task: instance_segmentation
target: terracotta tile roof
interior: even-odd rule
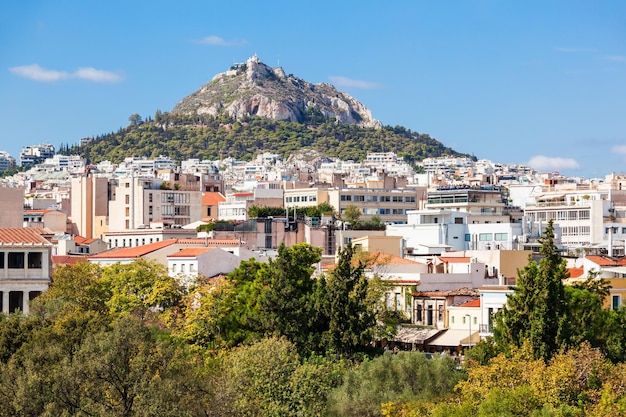
[[[223,202],[227,200],[226,199],[221,193],[217,192],[203,192],[202,195],[202,205],[205,206],[217,206],[219,202]]]
[[[394,255],[386,253],[380,252],[374,252],[368,256],[367,265],[400,265],[402,264],[407,265],[419,265],[419,263],[411,260]]]
[[[58,255],[56,256],[52,256],[52,262],[54,266],[67,265],[72,265],[81,262],[86,262],[87,260],[86,256],[76,255]]]
[[[457,307],[476,307],[476,308],[480,307],[480,298],[478,298],[462,303],[456,306]]]
[[[587,255],[585,258],[590,261],[598,265],[599,266],[615,266],[619,264],[616,261],[609,258],[603,256],[593,255]]]
[[[468,257],[446,257],[440,256],[438,257],[441,262],[448,263],[470,263],[472,258]]]
[[[122,258],[126,259],[133,258],[138,258],[158,250],[177,243],[177,239],[169,239],[135,247],[121,248],[117,248],[94,255],[88,257],[91,259],[99,259]]]
[[[78,235],[74,237],[74,242],[75,240],[76,244],[83,245],[87,245],[97,240],[97,238],[86,238]]]
[[[568,270],[570,278],[578,278],[583,276],[584,272],[584,267],[580,266],[582,267],[576,268],[569,268]]]
[[[9,245],[9,244],[18,245],[50,245],[52,244],[41,235],[45,233],[45,229],[37,228],[0,228],[0,244]]]
[[[58,211],[56,210],[51,210],[45,209],[39,210],[27,209],[29,210],[24,210],[24,214],[42,214],[54,211]]]
[[[216,249],[215,247],[192,247],[188,248],[185,248],[173,254],[167,256],[168,258],[189,257],[195,257],[202,254]]]

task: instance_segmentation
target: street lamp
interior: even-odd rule
[[[467,315],[463,316],[468,318],[469,328],[468,349],[469,348],[471,348],[471,334],[472,336],[471,327],[471,315],[469,314],[465,314]]]

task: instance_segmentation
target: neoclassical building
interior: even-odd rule
[[[0,228],[0,310],[4,313],[11,313],[19,310],[28,315],[31,300],[47,289],[51,281],[51,250],[53,245],[42,235],[43,229],[29,228]]]

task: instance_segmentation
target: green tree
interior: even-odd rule
[[[102,280],[105,287],[110,293],[111,297],[106,303],[112,313],[125,315],[131,314],[143,319],[147,318],[149,313],[159,312],[177,306],[183,293],[183,289],[176,280],[168,275],[166,267],[154,261],[140,259],[128,264],[114,264],[103,269]]]
[[[353,204],[347,206],[341,215],[341,218],[345,221],[349,222],[354,225],[358,224],[361,213],[361,210],[355,205],[351,205]]]
[[[396,355],[388,353],[370,360],[365,361],[347,372],[341,385],[329,394],[329,410],[331,416],[373,416],[381,416],[382,404],[391,402],[400,404],[410,402],[434,400],[451,394],[456,384],[465,377],[464,372],[457,369],[452,359],[445,357],[437,357],[429,360],[422,352],[401,352]]]
[[[542,245],[539,253],[543,256],[538,263],[529,259],[529,264],[518,272],[519,276],[513,294],[508,295],[506,306],[497,313],[494,334],[494,340],[501,349],[507,349],[509,345],[520,346],[527,340],[532,344],[534,356],[547,361],[560,349],[568,344],[570,335],[568,324],[568,309],[562,280],[568,277],[565,261],[561,257],[554,242],[554,233],[553,222],[549,221],[541,240]]]
[[[316,281],[312,276],[315,264],[321,260],[321,249],[310,245],[302,243],[287,247],[283,244],[279,245],[277,258],[269,261],[269,266],[264,271],[267,275],[264,280],[267,284],[267,290],[263,293],[260,303],[261,309],[260,313],[265,331],[269,334],[286,337],[302,350],[310,350],[318,347],[308,345],[309,335],[312,331],[310,319],[315,315],[314,305],[311,298]]]
[[[344,353],[352,354],[358,346],[362,346],[368,342],[375,323],[374,306],[368,302],[368,281],[364,274],[364,265],[362,261],[353,262],[353,248],[350,244],[339,252],[339,259],[337,265],[331,272],[325,281],[326,303],[324,310],[328,318],[328,330],[326,338],[329,348],[340,354]]]

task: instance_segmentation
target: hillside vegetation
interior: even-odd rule
[[[462,155],[427,135],[416,133],[399,126],[393,127],[387,126],[380,129],[364,128],[347,124],[337,124],[311,109],[307,114],[308,120],[305,124],[273,120],[260,117],[250,117],[236,121],[226,116],[191,116],[157,112],[154,117],[144,122],[140,118],[131,116],[131,124],[115,132],[95,137],[92,142],[82,146],[62,147],[60,152],[66,154],[77,154],[87,159],[91,164],[106,160],[117,163],[129,156],[153,158],[163,155],[178,161],[194,158],[213,160],[230,157],[242,160],[252,160],[255,155],[264,152],[276,153],[286,158],[292,153],[303,148],[312,148],[328,156],[348,160],[362,161],[369,152],[394,152],[412,164],[429,156]]]

